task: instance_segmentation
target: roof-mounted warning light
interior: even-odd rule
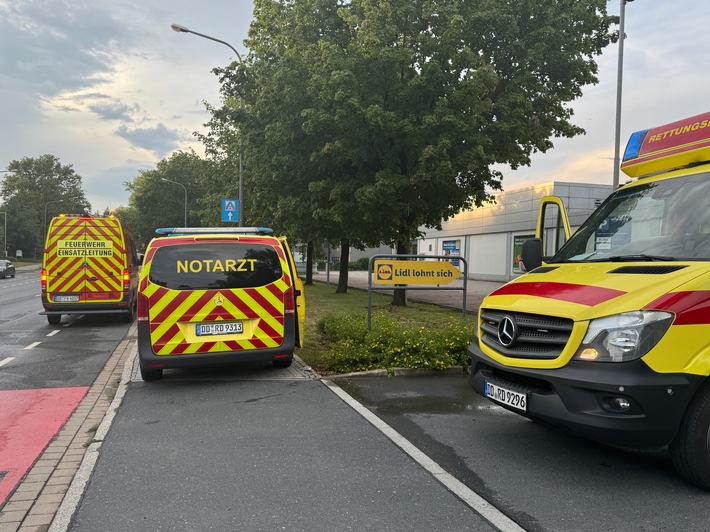
[[[238,227],[234,228],[228,227],[194,227],[192,228],[158,228],[155,232],[157,236],[179,236],[197,234],[230,234],[261,235],[269,235],[273,234],[273,229],[264,227]]]
[[[710,112],[695,116],[651,129],[639,131],[632,134],[626,147],[621,165],[621,170],[630,177],[641,177],[690,166],[694,164],[710,162]]]

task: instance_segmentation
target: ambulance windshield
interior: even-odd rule
[[[697,261],[710,260],[710,210],[707,206],[707,199],[710,195],[710,173],[656,181],[620,190],[609,197],[575,233],[570,239],[549,262],[634,261]]]

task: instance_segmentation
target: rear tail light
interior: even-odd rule
[[[149,314],[148,316],[149,308],[149,304],[148,299],[143,293],[138,293],[137,302],[137,323],[149,323]]]
[[[47,270],[42,268],[41,273],[41,290],[42,294],[46,294],[47,288]]]
[[[284,311],[285,315],[295,315],[295,298],[294,291],[293,287],[289,287],[284,294]]]
[[[130,287],[130,276],[129,271],[128,269],[124,269],[123,274],[123,290],[124,292],[128,292]]]

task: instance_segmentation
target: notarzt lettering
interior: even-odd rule
[[[176,265],[178,273],[218,272],[251,272],[255,271],[255,265],[258,259],[241,259],[237,260],[231,259],[221,260],[204,259],[200,260],[191,260],[177,261]]]

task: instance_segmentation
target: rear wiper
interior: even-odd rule
[[[595,259],[588,262],[643,262],[641,261],[651,262],[658,261],[665,262],[679,260],[674,257],[671,257],[667,255],[647,255],[643,253],[635,255],[614,255],[601,259]]]

